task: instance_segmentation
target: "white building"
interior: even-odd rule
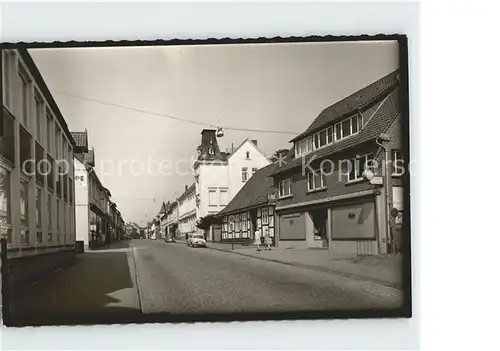
[[[194,165],[195,182],[196,190],[196,210],[197,220],[210,214],[216,214],[224,208],[257,170],[270,164],[271,162],[262,151],[258,148],[256,140],[245,139],[237,148],[230,153],[220,151],[216,135],[216,130],[204,129],[202,132],[201,144],[198,148],[198,158]],[[210,232],[207,239],[211,240]]]
[[[187,234],[188,235],[198,231],[196,226],[197,216],[196,197],[195,188],[195,184],[192,184],[189,188],[186,184],[184,193],[180,196],[178,200],[179,212],[179,228],[181,236],[185,238]]]
[[[64,118],[29,53],[24,49],[13,50],[2,49],[1,57],[2,71],[3,112],[0,121],[0,234],[7,242],[7,263],[9,271],[8,284],[11,285],[35,279],[40,275],[73,258],[75,254],[74,195],[73,139]]]

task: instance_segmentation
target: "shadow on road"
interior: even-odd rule
[[[130,269],[131,259],[125,251],[108,251],[106,252],[95,252],[78,255],[74,264],[54,273],[45,279],[20,291],[12,292],[9,297],[9,320],[13,325],[76,324],[103,323],[119,321],[121,317],[138,314],[140,310],[136,287],[133,281],[135,273]]]

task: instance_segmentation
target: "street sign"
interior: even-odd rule
[[[370,184],[377,185],[383,185],[383,177],[379,176],[374,176],[374,177],[370,179]]]

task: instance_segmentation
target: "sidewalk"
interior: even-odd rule
[[[355,255],[344,255],[331,252],[325,249],[294,249],[274,248],[270,251],[263,250],[259,252],[253,247],[238,245],[234,244],[234,250],[231,244],[225,244],[213,243],[207,242],[209,248],[232,253],[295,266],[307,268],[314,270],[332,273],[359,279],[370,280],[386,286],[402,289],[402,256],[367,256],[359,257]]]
[[[75,261],[72,265],[56,270],[49,276],[9,296],[10,315],[13,321],[20,324],[37,324],[68,323],[74,318],[84,322],[87,317],[96,322],[113,320],[113,316],[134,315],[140,313],[140,307],[135,278],[135,268],[132,250],[127,242],[117,242],[106,246],[99,250],[90,251],[77,255]]]

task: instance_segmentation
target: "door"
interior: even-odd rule
[[[327,225],[328,213],[327,215],[328,208],[324,208],[311,211],[311,215],[314,227],[314,240],[322,240],[322,247],[328,247],[328,242],[329,238],[327,236]]]

